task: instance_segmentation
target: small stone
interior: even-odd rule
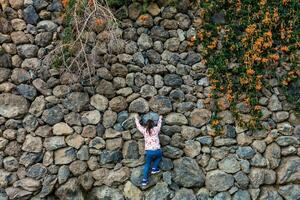
[[[277,183],[279,184],[283,184],[294,183],[300,180],[300,167],[299,162],[300,164],[300,158],[296,156],[291,156],[293,157],[287,157],[283,159],[280,165],[277,170]]]
[[[157,112],[159,114],[166,114],[172,111],[172,104],[169,98],[164,96],[156,96],[152,98],[151,98],[149,102],[149,105],[152,111]]]
[[[183,150],[186,156],[193,158],[199,155],[201,150],[201,145],[198,141],[188,140],[186,141],[185,142],[185,146]]]
[[[24,18],[25,21],[29,24],[33,24],[33,25],[37,24],[37,22],[39,18],[39,17],[34,8],[32,5],[30,5],[26,7],[23,12]]]
[[[300,185],[298,184],[292,184],[290,185],[280,186],[279,189],[278,193],[283,197],[288,200],[293,200],[299,198],[300,194]]]
[[[54,137],[49,137],[45,138],[43,146],[49,151],[52,151],[66,146],[66,144],[63,136],[52,136]]]
[[[181,149],[168,145],[164,147],[163,148],[163,155],[169,158],[176,159],[174,158],[178,158],[182,156],[183,152]]]
[[[81,135],[77,134],[74,134],[67,136],[65,140],[68,145],[75,148],[75,149],[79,149],[83,144],[84,143],[84,139]]]
[[[281,136],[276,139],[276,143],[280,146],[285,146],[294,145],[298,145],[299,143],[298,139],[296,137],[290,136]]]
[[[63,122],[62,122],[55,124],[53,127],[53,134],[56,135],[69,135],[73,133],[73,129],[67,124]]]
[[[182,85],[183,82],[181,77],[179,75],[175,74],[168,74],[164,76],[164,81],[165,85],[173,87],[176,87]]]
[[[66,183],[62,185],[58,188],[56,189],[55,194],[61,200],[71,200],[73,199],[84,200],[84,197],[81,189],[78,182],[77,178],[70,178]]]
[[[174,196],[173,200],[196,200],[196,197],[193,191],[194,190],[183,188],[177,191],[176,190],[175,198]]]
[[[215,170],[208,172],[206,176],[206,187],[211,191],[225,191],[231,187],[233,186],[234,180],[233,176],[226,173],[220,170]]]
[[[101,115],[99,111],[97,110],[92,110],[94,111],[90,111],[84,112],[81,118],[82,123],[85,125],[90,124],[95,125],[99,123],[101,119]]]
[[[239,171],[240,169],[240,165],[236,158],[233,156],[228,156],[222,160],[218,163],[220,169],[227,173],[235,173]]]
[[[255,151],[249,146],[244,146],[246,147],[239,147],[236,153],[237,153],[240,158],[246,159],[250,159],[255,155]]]
[[[237,184],[238,184],[238,187],[242,189],[247,189],[247,188],[249,184],[249,179],[245,173],[240,171],[241,172],[237,172],[234,176],[235,179]]]
[[[274,96],[273,94],[269,100],[268,107],[269,110],[274,111],[278,111],[282,109],[282,105],[277,96],[274,94]]]
[[[169,199],[171,192],[169,189],[167,184],[163,182],[158,182],[160,183],[157,183],[155,187],[154,187],[145,194],[145,200],[149,200],[156,199],[166,200]]]
[[[69,167],[70,170],[74,176],[78,176],[82,174],[87,170],[87,166],[86,162],[79,160],[75,160],[77,161],[72,162]]]
[[[79,112],[81,111],[88,105],[89,101],[89,97],[87,93],[75,92],[68,94],[67,97],[63,102],[64,106],[68,109],[74,112]]]
[[[277,112],[274,112],[272,116],[272,118],[275,122],[279,123],[277,122],[282,122],[288,119],[289,117],[289,113],[285,111],[281,111]]]
[[[25,151],[29,152],[33,152],[37,153],[42,151],[42,141],[40,137],[35,137],[28,134],[27,136],[26,134],[26,138],[24,144],[23,142],[22,150]]]
[[[27,100],[24,97],[12,94],[5,93],[1,93],[3,94],[0,94],[0,115],[7,118],[12,118],[17,117],[24,114],[28,112],[28,108],[29,108]]]
[[[264,178],[265,172],[264,174],[264,169],[258,168],[251,168],[250,174],[249,177],[251,184],[254,188],[259,188],[264,182]]]
[[[147,34],[143,33],[142,33],[140,37],[139,36],[138,41],[137,43],[140,49],[144,51],[145,50],[149,49],[153,46],[153,42],[152,40]]]
[[[64,116],[62,111],[60,107],[56,106],[53,107],[44,111],[42,116],[43,122],[44,120],[47,124],[52,125],[53,125],[60,122],[63,118]]]
[[[17,171],[18,167],[19,169],[19,164],[16,158],[15,158],[11,156],[7,156],[9,157],[5,157],[3,160],[4,169],[10,172]]]
[[[122,194],[119,190],[112,187],[106,186],[103,186],[99,187],[95,187],[89,192],[88,193],[86,198],[89,199],[109,199],[120,200],[124,200],[124,198]]]
[[[183,114],[179,113],[171,113],[169,114],[168,114],[165,120],[167,124],[172,125],[184,125],[188,123],[187,119],[186,118]]]
[[[148,103],[145,99],[141,98],[139,98],[135,100],[130,103],[129,108],[129,112],[145,113],[149,111],[149,107]]]
[[[234,200],[251,200],[251,198],[250,193],[246,190],[239,190],[234,194],[233,199]]]
[[[200,187],[204,185],[205,179],[204,173],[202,171],[195,160],[191,158],[185,157],[179,159],[174,161],[174,173],[175,171],[174,177],[174,181],[181,186],[186,187]]]
[[[281,150],[279,146],[278,146],[275,142],[267,146],[265,153],[265,156],[268,161],[270,165],[271,169],[274,169],[278,167],[281,159]]]
[[[210,120],[211,116],[211,112],[209,110],[203,109],[196,109],[191,113],[190,118],[190,123],[191,125],[199,128],[206,124]]]
[[[68,166],[67,165],[63,165],[59,168],[58,173],[58,180],[59,184],[65,183],[68,179],[68,178],[70,175],[70,171]]]
[[[127,103],[125,98],[121,96],[116,96],[118,97],[114,97],[109,103],[109,107],[113,110],[111,111],[120,112],[126,109],[127,107]]]
[[[60,165],[64,164],[68,164],[75,160],[76,158],[76,150],[74,148],[70,147],[65,147],[67,148],[62,148],[55,151],[54,154],[55,160],[55,164]]]
[[[36,163],[38,164],[35,164],[29,168],[27,172],[27,176],[38,180],[44,178],[46,176],[47,172],[47,168],[41,164],[40,163]]]
[[[126,183],[124,187],[124,191],[123,192],[125,197],[132,200],[142,200],[143,196],[143,194],[139,188],[134,185],[129,181],[127,182]]]
[[[100,157],[100,161],[99,161],[101,165],[108,164],[115,164],[119,162],[123,159],[123,156],[121,152],[119,151],[108,151],[104,150],[106,151],[101,152]]]
[[[55,32],[57,28],[57,23],[56,25],[53,21],[49,20],[45,20],[38,22],[37,27],[37,29],[41,29],[48,32]]]
[[[170,38],[169,40],[168,38],[164,44],[164,48],[172,52],[176,52],[178,49],[180,44],[180,40],[177,38]]]
[[[32,192],[37,191],[40,187],[40,181],[30,178],[25,178],[20,180],[19,180],[15,182],[14,182],[13,186],[16,187],[20,187],[28,191]]]

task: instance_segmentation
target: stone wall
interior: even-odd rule
[[[0,199],[130,199],[134,200],[173,199],[199,200],[216,199],[279,199],[295,200],[300,198],[300,150],[299,146],[300,130],[300,120],[277,88],[277,80],[270,80],[271,89],[264,88],[260,98],[263,114],[261,120],[264,130],[253,131],[237,126],[225,99],[219,99],[224,108],[219,114],[224,131],[221,136],[217,136],[209,124],[213,109],[209,95],[211,87],[205,74],[207,68],[202,62],[198,46],[190,46],[189,39],[196,34],[193,25],[194,21],[200,22],[195,11],[188,10],[187,1],[181,1],[179,9],[154,3],[150,3],[146,13],[141,17],[142,4],[135,3],[121,9],[118,13],[123,17],[117,32],[121,37],[117,42],[108,40],[106,31],[90,33],[90,58],[96,70],[96,74],[87,81],[72,73],[49,67],[46,54],[54,48],[62,29],[61,22],[62,4],[57,0],[0,0],[0,176]],[[140,184],[144,161],[143,148],[143,136],[135,129],[133,117],[138,112],[144,121],[149,117],[157,119],[159,113],[164,116],[162,130],[160,136],[164,156],[160,166],[162,172],[151,177],[150,185],[143,189]],[[246,120],[249,116],[247,105],[241,103],[238,107]]]

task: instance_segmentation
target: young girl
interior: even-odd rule
[[[136,128],[143,134],[145,142],[146,162],[144,167],[144,171],[142,183],[142,186],[146,186],[148,183],[149,171],[151,166],[151,162],[153,161],[153,165],[152,169],[151,174],[155,174],[160,172],[158,165],[162,158],[162,153],[159,140],[159,134],[161,127],[162,120],[162,116],[160,116],[156,127],[154,124],[153,120],[149,119],[146,123],[145,127],[140,124],[137,115],[135,118]]]

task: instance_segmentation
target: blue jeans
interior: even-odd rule
[[[159,163],[162,159],[162,153],[161,149],[157,149],[159,150],[146,150],[146,162],[144,168],[144,174],[143,179],[144,179],[148,180],[150,168],[151,167],[151,163],[153,160],[153,169],[158,170],[158,167]]]

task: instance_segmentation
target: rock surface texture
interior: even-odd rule
[[[206,74],[207,67],[201,61],[200,46],[189,46],[188,40],[197,33],[193,26],[194,20],[201,21],[198,17],[199,11],[188,10],[189,0],[180,0],[180,9],[170,6],[163,6],[165,0],[150,2],[145,10],[139,0],[116,12],[121,14],[118,43],[102,40],[107,31],[89,33],[89,58],[97,57],[96,74],[91,76],[92,81],[86,81],[73,73],[51,67],[47,63],[47,53],[54,49],[63,28],[61,20],[62,5],[59,0],[0,0],[0,199],[90,200],[94,199],[131,200],[173,200],[252,199],[273,199],[300,200],[300,121],[298,116],[291,108],[277,87],[268,87],[261,96],[260,103],[265,114],[261,122],[267,130],[252,131],[238,127],[226,105],[219,115],[221,125],[225,127],[225,133],[217,137],[209,124],[214,111],[210,104],[210,95],[211,87]],[[149,185],[145,188],[140,185],[144,160],[144,151],[143,136],[136,130],[133,119],[138,112],[142,117],[142,121],[149,119],[157,120],[159,114],[164,116],[160,139],[164,158],[160,164],[161,173],[151,176]],[[242,113],[247,114],[246,108]]]

